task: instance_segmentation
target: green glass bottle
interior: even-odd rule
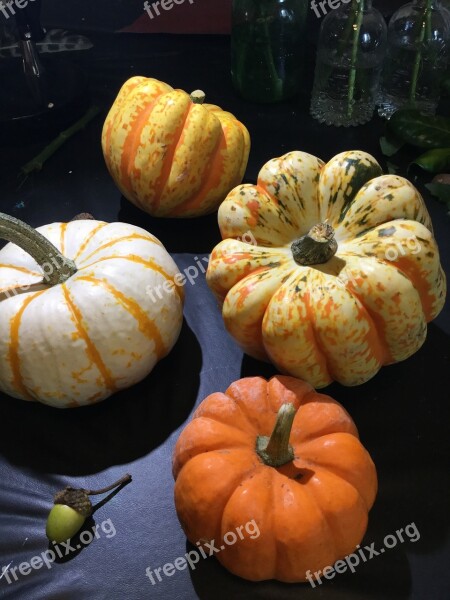
[[[308,0],[233,0],[232,9],[231,62],[232,81],[235,88],[242,97],[248,100],[258,102],[276,102],[293,96],[299,92],[302,80],[306,31]]]

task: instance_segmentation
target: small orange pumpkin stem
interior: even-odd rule
[[[329,261],[337,252],[338,246],[335,237],[334,229],[328,223],[319,223],[312,227],[308,233],[292,243],[291,248],[294,259],[299,265],[306,266],[317,264],[322,264]]]
[[[256,444],[256,450],[259,456],[266,465],[274,467],[280,467],[292,461],[295,458],[293,449],[289,443],[290,436],[294,419],[296,414],[296,410],[293,404],[287,403],[282,405],[278,412],[276,422],[270,438],[266,436],[258,436]]]

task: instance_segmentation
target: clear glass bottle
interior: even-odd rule
[[[322,22],[319,36],[314,83],[311,101],[311,115],[325,124],[346,127],[366,123],[372,118],[376,104],[380,75],[387,42],[387,25],[381,13],[372,6],[372,0],[352,0],[329,13]]]
[[[231,60],[231,70],[233,85],[240,95],[247,100],[258,102],[276,102],[293,96],[299,92],[302,80],[306,31],[306,20],[309,0],[233,0],[232,9]]]
[[[442,6],[440,0],[416,0],[401,7],[391,18],[388,31],[388,50],[381,80],[379,105],[378,110],[379,115],[389,118],[399,108],[415,108],[427,114],[434,114],[439,101],[440,82],[448,66],[450,26],[448,11]]]

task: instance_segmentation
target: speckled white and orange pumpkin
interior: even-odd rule
[[[143,379],[160,359],[170,351],[177,339],[181,328],[183,299],[182,288],[173,286],[170,291],[152,295],[149,291],[162,286],[179,272],[177,267],[160,242],[144,229],[122,223],[109,223],[92,220],[80,220],[67,223],[56,223],[37,228],[65,257],[74,261],[77,271],[59,285],[42,285],[43,272],[51,271],[56,262],[49,259],[43,270],[29,254],[10,242],[0,252],[0,389],[11,396],[27,400],[36,400],[60,408],[73,407],[95,403]]]
[[[425,340],[428,322],[437,316],[445,302],[446,284],[430,219],[422,198],[413,185],[402,177],[382,174],[381,168],[373,157],[361,151],[343,152],[326,164],[310,154],[294,151],[268,162],[261,170],[256,185],[242,185],[232,190],[219,209],[219,226],[224,240],[212,252],[207,274],[208,284],[223,305],[222,313],[227,329],[248,355],[271,361],[283,372],[306,380],[319,389],[335,380],[349,386],[361,384],[373,377],[382,366],[406,359],[419,349]]]

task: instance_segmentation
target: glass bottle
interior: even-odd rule
[[[321,25],[316,60],[315,76],[311,101],[311,113],[314,118],[325,124],[345,127],[366,123],[372,118],[376,104],[379,81],[387,40],[387,26],[381,13],[372,6],[372,0],[353,0],[328,13]]]
[[[388,31],[388,50],[381,79],[380,96],[378,111],[379,115],[389,118],[398,108],[414,108],[428,114],[434,114],[439,101],[440,89],[440,82],[446,70],[449,52],[450,21],[448,13],[439,0],[416,0],[401,7],[391,18]]]
[[[231,70],[233,85],[240,95],[247,100],[258,102],[276,102],[293,96],[300,91],[303,70],[308,0],[233,0],[232,9],[231,58]]]

